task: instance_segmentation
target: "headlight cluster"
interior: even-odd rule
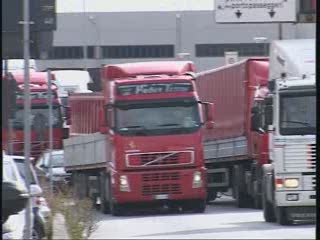
[[[194,188],[198,188],[202,187],[202,179],[201,172],[199,171],[195,171],[193,175],[193,180],[192,187]]]
[[[282,179],[282,178],[280,179],[276,179],[276,182],[275,183],[277,188],[298,188],[300,184],[299,179],[297,178],[286,178]]]
[[[120,187],[120,191],[127,192],[129,192],[130,191],[128,178],[127,177],[126,175],[121,175],[119,179]]]

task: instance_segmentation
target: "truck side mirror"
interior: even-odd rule
[[[65,139],[69,138],[69,128],[63,128],[62,131],[63,139]]]
[[[205,127],[208,129],[213,129],[214,125],[213,117],[214,111],[214,104],[212,103],[206,102],[201,103],[204,105],[205,111],[206,120],[205,121]]]
[[[99,112],[99,132],[102,134],[107,134],[109,130],[109,129],[107,125],[107,123],[104,112],[104,109],[101,109]]]
[[[264,124],[267,129],[268,124],[269,125],[272,125],[273,123],[273,100],[272,96],[268,96],[264,101],[265,101],[265,122]]]
[[[65,110],[66,116],[65,117],[66,123],[67,125],[71,125],[71,110],[70,106],[65,106]]]
[[[256,113],[252,115],[251,120],[251,130],[254,131],[258,132],[261,127],[260,124],[261,126],[260,121],[261,123],[261,117],[259,113]]]
[[[271,105],[267,106],[265,108],[265,126],[272,125],[273,123],[273,106]]]

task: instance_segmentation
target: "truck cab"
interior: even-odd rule
[[[315,40],[309,39],[307,40],[291,40],[275,41],[272,46],[272,50],[270,60],[270,72],[269,87],[270,93],[266,100],[267,104],[263,115],[264,123],[268,126],[269,152],[270,164],[264,164],[263,202],[264,216],[266,221],[271,222],[277,220],[280,224],[285,225],[289,224],[296,220],[315,220],[315,180],[316,150],[315,142],[316,126],[316,99],[315,66],[314,58],[315,52]]]
[[[126,64],[114,66],[108,66],[104,69],[106,105],[106,121],[110,138],[110,167],[112,191],[116,203],[140,202],[158,200],[193,200],[194,208],[204,210],[206,194],[206,174],[204,164],[201,130],[206,120],[208,128],[212,123],[212,105],[200,101],[196,91],[195,80],[188,72],[194,72],[194,67],[191,63],[180,62],[172,69],[173,64],[155,62],[151,63]],[[206,116],[202,114],[203,104],[206,110]]]

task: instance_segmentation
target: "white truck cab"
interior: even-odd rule
[[[316,157],[316,147],[315,143],[316,133],[316,93],[315,70],[315,39],[300,39],[298,40],[290,40],[274,41],[271,46],[269,83],[270,96],[268,97],[272,107],[264,113],[271,115],[272,122],[267,123],[269,132],[269,156],[271,163],[264,166],[263,197],[263,207],[265,220],[269,222],[277,221],[284,226],[298,220],[314,220],[316,215],[315,171]]]

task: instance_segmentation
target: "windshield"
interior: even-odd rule
[[[18,181],[17,175],[16,174],[14,168],[10,162],[4,161],[3,164],[3,179],[6,181]]]
[[[25,165],[24,161],[15,160],[16,164],[17,165],[20,176],[24,179],[25,182],[26,180],[26,172]],[[31,169],[32,168],[29,168],[30,174],[31,172],[30,180],[30,184],[35,184],[37,183],[35,178],[34,173]]]
[[[35,129],[38,128],[43,129],[48,128],[49,124],[49,120],[48,115],[49,117],[49,112],[48,107],[43,107],[43,106],[40,108],[32,107],[30,117],[31,127]],[[53,107],[52,110],[52,126],[55,127],[61,127],[62,123],[62,120],[60,111],[60,107]],[[14,127],[17,128],[23,128],[24,120],[24,111],[23,109],[19,109],[16,111],[16,115],[14,121]]]
[[[52,160],[52,167],[64,167],[64,155],[62,154],[56,154],[58,155],[54,154],[56,155],[52,155],[51,162]]]
[[[313,93],[305,94],[305,92],[303,96],[296,94],[285,94],[281,95],[280,100],[280,134],[285,135],[298,135],[315,134],[316,128],[316,99],[314,91]]]
[[[156,135],[189,133],[197,130],[200,126],[200,120],[197,103],[193,102],[185,103],[174,102],[176,103],[159,103],[137,104],[124,107],[118,106],[116,110],[116,131],[123,135]]]

